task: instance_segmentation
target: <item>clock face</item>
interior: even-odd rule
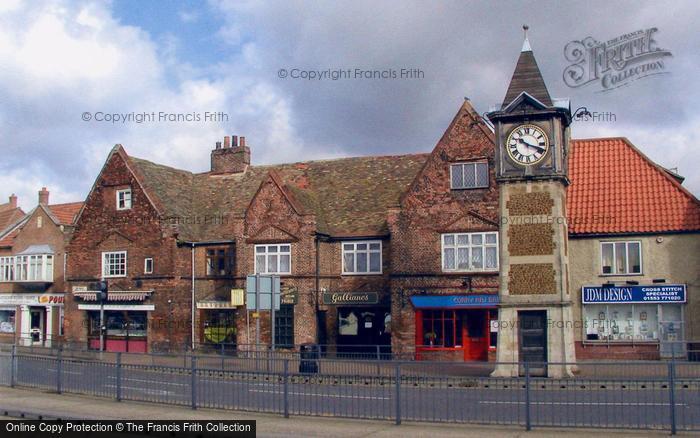
[[[532,165],[541,161],[544,157],[549,147],[549,141],[547,135],[540,127],[529,124],[516,127],[508,136],[506,146],[509,156],[517,163],[524,165]]]

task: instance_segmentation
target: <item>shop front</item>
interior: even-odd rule
[[[337,332],[336,343],[338,353],[357,354],[376,354],[378,346],[382,354],[390,354],[391,334],[391,313],[389,304],[380,303],[379,292],[331,292],[322,294],[323,304],[330,307],[335,307],[337,314]]]
[[[586,286],[582,287],[583,331],[582,336],[584,347],[605,345],[609,347],[634,345],[658,347],[660,357],[682,356],[686,355],[684,339],[686,284],[653,284],[652,285],[608,286]]]
[[[63,335],[63,315],[64,293],[12,293],[10,294],[0,294],[0,338],[16,339],[19,345],[30,346],[42,346],[49,347]]]
[[[216,348],[218,352],[220,348],[235,350],[236,342],[236,306],[232,305],[231,302],[215,300],[197,301],[197,309],[199,313],[200,329],[199,338],[204,346]]]
[[[415,295],[410,298],[415,311],[416,340],[415,338],[416,358],[419,360],[447,360],[484,361],[488,360],[489,350],[494,350],[498,331],[497,314],[498,294],[476,294],[472,295]]]

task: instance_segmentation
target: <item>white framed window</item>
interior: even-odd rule
[[[450,165],[451,189],[462,189],[485,188],[489,187],[489,178],[488,163],[486,161],[482,162],[460,163]]]
[[[144,258],[144,274],[152,274],[153,272],[153,258],[148,257],[150,258]]]
[[[5,257],[0,257],[0,282],[10,282],[14,281],[15,275],[15,258],[10,256]]]
[[[126,210],[131,209],[132,205],[132,196],[131,187],[126,189],[121,189],[116,191],[116,206],[117,210]]]
[[[102,252],[102,276],[106,278],[111,277],[125,277],[127,273],[127,251],[118,251],[114,252]]]
[[[615,242],[601,242],[601,263],[603,275],[633,275],[642,273],[642,266],[641,241],[617,241]]]
[[[260,274],[291,274],[291,244],[270,244],[268,245],[255,245],[255,257],[254,261],[255,267],[255,273]]]
[[[12,256],[4,257],[0,257],[0,282],[53,282],[53,254],[39,254],[37,255]]]
[[[381,274],[382,270],[382,242],[378,240],[374,241],[342,242],[342,271],[344,275],[373,274]]]
[[[442,235],[442,263],[443,271],[452,272],[493,271],[498,269],[498,232],[482,232],[480,233],[455,233]]]

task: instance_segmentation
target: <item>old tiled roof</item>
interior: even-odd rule
[[[11,248],[14,244],[14,240],[15,238],[18,234],[20,230],[17,228],[3,236],[0,240],[0,248]]]
[[[410,183],[427,158],[428,154],[415,155],[359,157],[264,166],[251,166],[245,173],[231,174],[194,174],[131,157],[132,162],[136,165],[145,178],[144,185],[160,199],[166,209],[166,215],[177,220],[180,227],[180,238],[187,240],[210,240],[231,238],[227,233],[226,218],[242,217],[263,180],[272,172],[277,176],[294,202],[299,204],[304,213],[316,215],[319,232],[335,235],[374,235],[387,233],[386,216],[387,208],[398,204],[400,196]]]
[[[521,52],[518,60],[503,103],[504,108],[515,99],[524,91],[547,106],[551,106],[552,102],[544,81],[532,51],[528,50]]]
[[[302,214],[316,215],[318,231],[335,236],[367,236],[387,234],[387,208],[398,205],[401,194],[406,190],[428,158],[429,153],[397,156],[358,157],[250,167],[245,173],[231,174],[191,173],[136,158],[130,158],[143,176],[143,183],[162,203],[166,216],[178,219],[181,240],[207,240],[230,239],[230,227],[226,227],[227,219],[242,218],[260,185],[271,173]],[[697,200],[667,172],[652,162],[624,138],[602,138],[590,140],[574,140],[569,164],[571,184],[568,189],[567,215],[572,219],[569,231],[574,234],[666,232],[700,230],[700,208]]]
[[[48,209],[60,225],[72,225],[74,222],[78,213],[83,206],[83,202],[74,202],[72,203],[56,204],[52,205],[48,205]]]
[[[0,209],[0,232],[1,232],[16,222],[20,219],[26,215],[20,208],[8,208]],[[3,205],[9,205],[8,203]]]
[[[664,169],[654,163],[624,138],[600,138],[594,139],[576,140],[572,142],[569,170],[571,184],[568,189],[568,199],[567,204],[569,215],[572,219],[569,230],[573,234],[625,233],[668,232],[700,230],[700,202]]]

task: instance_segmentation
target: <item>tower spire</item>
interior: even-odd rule
[[[532,50],[529,42],[527,33],[530,27],[526,24],[523,25],[524,35],[524,40],[521,52],[532,52]]]

